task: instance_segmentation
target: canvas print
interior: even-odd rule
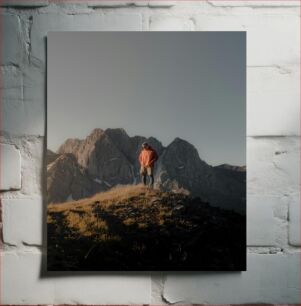
[[[49,32],[47,40],[47,195],[47,266],[50,271],[246,271],[246,32]]]

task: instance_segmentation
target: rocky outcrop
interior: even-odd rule
[[[158,152],[159,158],[155,170],[155,183],[158,188],[167,191],[184,190],[194,196],[199,196],[212,205],[234,210],[241,213],[245,213],[246,191],[246,171],[245,167],[234,166],[225,164],[214,167],[209,165],[201,159],[195,147],[183,139],[177,138],[166,147],[153,137],[147,138],[140,136],[131,137],[122,129],[94,129],[90,135],[84,140],[74,139],[69,139],[59,148],[57,157],[65,156],[69,154],[73,156],[72,166],[80,170],[83,176],[79,193],[90,194],[96,187],[89,187],[89,182],[98,183],[97,188],[103,190],[121,184],[135,184],[140,182],[138,156],[141,149],[141,144],[146,141]],[[65,200],[67,191],[60,197],[61,193],[52,188],[48,195],[52,202]],[[58,177],[62,176],[61,169],[55,168],[58,173]],[[68,164],[70,168],[72,158],[68,155]],[[54,169],[52,175],[55,182]],[[62,188],[58,183],[57,188]],[[75,174],[79,170],[73,170]],[[70,177],[73,172],[69,171]],[[67,162],[61,160],[60,163]],[[52,196],[54,192],[56,196]]]
[[[51,150],[47,149],[46,156],[46,165],[47,165],[51,163],[56,160],[59,156],[59,154],[55,153],[52,151]]]
[[[188,190],[193,194],[198,194],[201,188],[203,190],[208,190],[215,179],[215,174],[211,166],[210,166],[200,159],[197,151],[194,146],[186,141],[179,138],[176,138],[165,150],[158,164],[157,181],[161,188],[168,190],[178,187],[183,187]]]
[[[123,135],[123,137],[119,137],[118,133],[115,133],[116,139],[114,142],[109,135],[112,134],[110,130],[106,133],[100,129],[94,129],[90,135],[84,140],[80,141],[72,139],[68,139],[58,150],[59,153],[72,153],[76,158],[79,165],[86,169],[88,175],[100,181],[105,182],[106,185],[110,187],[119,184],[129,184],[134,182],[134,176],[132,164],[128,157],[132,154],[131,146],[130,142],[126,140],[127,135]],[[74,143],[74,147],[72,147],[71,143]],[[123,151],[119,150],[123,147]]]
[[[70,200],[74,200],[79,199],[90,196],[97,192],[106,190],[109,188],[101,182],[94,181],[88,174],[87,176],[86,170],[79,165],[74,155],[70,153],[60,154],[58,158],[47,166],[47,195],[48,203],[57,203],[64,202]]]
[[[105,133],[115,145],[120,152],[127,158],[130,163],[134,163],[135,162],[137,149],[135,145],[131,140],[131,139],[125,131],[124,129],[107,129],[106,128]]]
[[[222,164],[224,165],[221,165],[214,167],[215,171],[217,172],[219,176],[224,177],[225,177],[225,179],[229,178],[234,179],[241,183],[242,181],[245,185],[246,183],[246,167],[244,166],[234,166],[226,164]]]
[[[157,185],[167,191],[182,188],[189,191],[191,195],[198,196],[207,201],[212,205],[221,207],[225,209],[232,209],[241,213],[245,213],[245,194],[246,190],[245,183],[245,172],[238,172],[236,168],[224,170],[224,172],[219,168],[208,165],[205,161],[201,160],[195,147],[186,141],[177,137],[165,150],[158,164],[157,175]]]
[[[77,138],[73,139],[67,139],[60,147],[57,152],[59,154],[67,153],[71,153],[75,155],[79,148],[82,142],[80,139],[76,139]]]

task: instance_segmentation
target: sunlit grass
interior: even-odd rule
[[[71,208],[79,208],[85,210],[87,205],[90,205],[98,201],[103,205],[109,205],[115,203],[127,201],[131,200],[131,198],[140,195],[145,195],[147,198],[151,196],[156,194],[155,190],[148,188],[140,184],[141,185],[130,185],[118,186],[114,187],[108,191],[98,193],[91,197],[75,201],[71,201],[63,203],[48,204],[48,208],[56,212],[67,210]]]
[[[65,226],[78,235],[88,237],[97,237],[100,239],[109,239],[111,229],[106,218],[111,218],[111,223],[119,224],[118,227],[127,226],[125,227],[135,226],[139,229],[145,230],[151,225],[164,225],[167,219],[172,220],[172,210],[168,207],[160,204],[167,196],[170,201],[170,195],[161,191],[148,188],[142,185],[127,185],[113,188],[108,191],[99,193],[89,198],[64,203],[48,204],[48,223],[55,223],[63,219]]]

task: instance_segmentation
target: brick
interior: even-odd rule
[[[2,84],[2,106],[2,121],[1,130],[9,133],[13,133],[17,131],[18,122],[24,115],[23,95],[22,86],[22,73],[17,67],[13,66],[2,66],[0,69]]]
[[[256,7],[260,8],[271,7],[281,7],[279,8],[288,7],[297,7],[299,6],[299,2],[298,0],[294,1],[272,1],[268,0],[264,1],[240,0],[229,0],[231,1],[224,0],[222,1],[218,0],[216,1],[212,0],[208,0],[207,2],[212,5],[216,7]]]
[[[300,137],[283,137],[280,143],[277,144],[276,150],[273,157],[273,163],[277,170],[287,178],[290,185],[288,188],[288,194],[294,194],[298,186],[300,188],[300,141]]]
[[[194,26],[192,20],[183,18],[177,17],[159,16],[155,15],[150,18],[150,30],[153,31],[189,31],[193,30]]]
[[[148,275],[136,275],[132,273],[131,275],[122,274],[120,275],[113,275],[107,274],[103,276],[99,275],[100,274],[88,277],[66,278],[59,279],[55,282],[56,294],[56,304],[68,303],[74,303],[71,301],[75,301],[79,304],[88,304],[92,305],[99,304],[146,304],[150,303],[150,279]],[[79,290],[82,286],[84,280],[85,286],[85,290]]]
[[[104,15],[94,13],[96,14],[78,15],[50,14],[44,14],[34,15],[31,33],[32,43],[32,55],[42,68],[45,64],[45,38],[48,32],[53,31],[131,31],[142,30],[142,18],[140,14],[135,14],[109,13]]]
[[[69,275],[65,273],[56,273],[57,277],[51,277],[46,273],[41,277],[42,254],[38,252],[20,252],[16,253],[10,252],[5,252],[0,255],[3,257],[1,261],[2,283],[2,293],[1,302],[4,304],[107,304],[147,304],[150,302],[150,280],[148,275],[104,274],[99,273],[91,274],[73,273]]]
[[[44,152],[43,140],[41,137],[37,138],[38,137],[31,137],[33,138],[23,139],[20,145],[22,160],[22,194],[31,197],[39,197],[42,193],[42,179],[45,175],[43,171],[43,150]]]
[[[247,31],[247,62],[248,66],[264,66],[277,65],[282,66],[295,64],[297,67],[299,64],[299,22],[298,9],[290,13],[283,12],[279,13],[276,11],[262,12],[258,10],[243,8],[220,13],[200,14],[195,15],[196,30],[203,31],[234,31]]]
[[[225,304],[262,303],[298,303],[300,300],[299,290],[300,280],[299,274],[300,268],[300,253],[287,255],[278,254],[268,255],[248,254],[248,267],[246,272],[236,273],[224,273],[222,272],[210,273],[178,274],[180,273],[167,274],[163,294],[163,298],[170,303],[186,303]],[[235,287],[235,293],[232,291]]]
[[[31,34],[32,40],[32,44],[31,61],[35,64],[24,68],[24,92],[25,108],[13,114],[15,119],[10,121],[10,131],[15,134],[22,134],[39,135],[43,136],[45,133],[45,94],[46,90],[45,75],[45,38],[48,31],[93,31],[116,30],[139,30],[143,27],[140,14],[110,14],[102,15],[98,14],[84,15],[45,14],[34,16]]]
[[[18,101],[18,102],[22,101],[23,96],[22,95],[22,72],[17,67],[13,66],[1,66],[3,67],[0,67],[2,94],[2,99],[8,101]]]
[[[3,304],[39,304],[37,303],[46,304],[54,303],[55,297],[55,289],[54,282],[50,279],[40,279],[41,259],[41,253],[15,253],[5,252],[1,254],[2,260],[1,269],[3,282],[2,283],[2,295],[1,299]]]
[[[247,175],[248,195],[265,195],[282,196],[286,194],[294,194],[299,192],[300,176],[299,172],[300,166],[299,154],[300,146],[300,141],[298,137],[274,137],[270,138],[262,137],[247,137]]]
[[[287,227],[288,205],[288,201],[287,196],[252,195],[248,195],[247,200],[247,245],[251,247],[268,247],[284,248],[287,244]]]
[[[247,197],[247,246],[275,246],[275,237],[276,221],[273,215],[273,207],[277,198],[273,197],[253,196],[252,195]]]
[[[49,2],[48,0],[3,0],[0,2],[0,6],[13,7],[37,7],[46,6],[50,3]]]
[[[300,135],[300,114],[299,109],[300,105],[300,92],[299,67],[291,66],[284,70],[276,66],[274,67],[258,67],[248,68],[247,76],[248,80],[247,99],[247,113],[248,117],[247,124],[247,134],[256,136],[261,135]],[[291,118],[288,120],[283,120],[283,118]]]
[[[22,65],[21,55],[15,54],[14,56],[14,51],[19,49],[22,47],[17,45],[17,40],[14,44],[14,37],[11,32],[11,38],[7,41],[11,48],[9,58],[4,64],[10,64],[7,66],[2,66],[0,71],[1,75],[3,93],[2,104],[2,112],[3,116],[1,129],[10,135],[44,135],[45,126],[45,122],[44,118],[45,114],[45,105],[43,101],[45,98],[45,87],[44,83],[45,77],[44,72],[33,66]],[[8,32],[12,31],[15,28],[10,28]],[[19,20],[15,16],[13,20]],[[19,63],[22,68],[19,68]]]
[[[84,2],[89,6],[92,7],[123,7],[131,5],[140,6],[145,6],[163,8],[169,8],[175,5],[176,3],[175,1],[153,0],[124,1],[116,0],[103,1],[101,0],[88,0]],[[74,0],[76,1],[72,1],[72,3],[82,3],[82,1],[80,0]]]
[[[20,19],[17,15],[8,13],[3,13],[0,18],[3,28],[4,35],[3,36],[1,45],[2,49],[2,57],[1,64],[6,65],[13,64],[18,65],[22,63],[25,52],[25,44],[24,40],[22,36]]]
[[[1,169],[0,167],[1,174],[0,191],[8,190],[17,190],[21,188],[21,158],[20,151],[12,145],[6,144],[0,144],[1,162]]]
[[[129,1],[111,0],[107,1],[97,0],[88,0],[84,2],[90,7],[124,7],[132,5],[139,6],[160,7],[165,8],[169,8],[175,5],[175,1],[165,1],[159,0],[160,1],[151,0],[147,0]]]
[[[23,120],[18,118],[18,119],[11,122],[14,126],[15,134],[32,135],[36,135],[41,136],[45,135],[45,126],[46,96],[46,86],[45,69],[32,65],[24,67],[24,77],[23,81],[24,85],[23,91],[24,99],[24,111]]]
[[[149,0],[138,0],[140,1],[135,1],[134,5],[137,7],[144,7],[149,6]]]
[[[23,123],[19,122],[24,115],[24,112],[22,82],[22,73],[19,69],[14,66],[5,66],[1,68],[2,92],[3,93],[2,100],[2,106],[3,118],[1,130],[14,134],[18,129],[18,125]]]
[[[151,275],[151,304],[154,305],[158,305],[162,304],[162,292],[164,285],[164,272],[153,272]]]
[[[23,243],[31,245],[42,245],[43,213],[43,202],[41,198],[32,199],[28,199],[2,199],[3,219],[3,238],[4,242],[13,245],[18,246],[22,246]]]
[[[301,246],[300,227],[300,194],[295,194],[297,195],[292,196],[290,200],[289,207],[289,243],[294,246]]]
[[[171,1],[155,0],[149,0],[149,6],[152,7],[171,7],[175,5],[176,3],[176,1]]]
[[[97,0],[89,0],[84,2],[87,3],[88,7],[125,7],[134,4],[134,1],[123,1],[117,0],[115,1],[111,0],[107,1]]]
[[[63,4],[63,8],[65,9],[69,9],[73,7],[76,11],[77,8],[77,13],[82,13],[84,8],[84,7],[99,8],[115,8],[133,6],[148,6],[149,1],[145,0],[136,1],[126,0],[125,1],[119,0],[73,0],[72,2],[73,3]],[[49,13],[50,11],[51,10],[46,11]],[[80,11],[79,9],[80,6]]]
[[[3,77],[3,90],[2,109],[3,115],[2,130],[11,135],[44,135],[45,125],[45,104],[41,102],[45,99],[44,72],[40,69],[33,66],[27,66],[23,68],[23,73],[20,69],[13,66],[7,66],[1,68],[1,73]]]

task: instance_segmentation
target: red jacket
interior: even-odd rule
[[[140,152],[139,159],[140,165],[143,167],[152,167],[154,164],[156,160],[157,162],[158,157],[157,152],[152,148],[150,147],[146,149],[142,149],[141,154]]]

